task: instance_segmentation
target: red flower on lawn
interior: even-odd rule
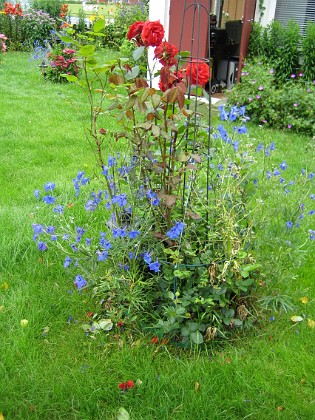
[[[119,383],[118,387],[123,391],[128,390],[132,388],[134,388],[135,385],[133,381],[131,380],[127,380],[127,381],[123,383]]]
[[[127,38],[129,41],[133,39],[135,40],[138,46],[142,46],[144,45],[141,35],[143,28],[144,22],[140,21],[136,21],[138,22],[135,22],[130,26],[127,34]]]
[[[158,59],[161,64],[165,66],[172,66],[177,64],[177,60],[175,58],[176,54],[177,56],[178,51],[177,47],[170,43],[166,41],[164,41],[154,49],[154,57]]]
[[[200,61],[195,60],[193,61],[187,65],[186,71],[186,75],[189,82],[189,83],[194,85],[198,83],[199,85],[203,85],[207,83],[209,79],[210,75],[210,72],[209,65],[205,63]]]
[[[164,36],[164,31],[165,33],[163,26],[160,22],[161,21],[146,21],[143,26],[143,29],[141,35],[143,42],[146,47],[151,46],[156,46],[160,45],[162,41]]]

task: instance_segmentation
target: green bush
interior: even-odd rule
[[[28,12],[23,15],[23,32],[26,45],[33,46],[35,43],[44,46],[47,42],[51,42],[54,36],[54,32],[56,28],[56,21],[47,13],[40,10],[34,10],[30,9]]]
[[[264,28],[258,23],[254,23],[249,46],[249,57],[263,57],[263,60],[268,62],[276,71],[276,78],[278,82],[282,83],[291,77],[289,75],[296,73],[299,66],[299,47],[301,40],[300,29],[298,25],[294,20],[289,20],[287,28],[278,21],[273,21],[271,24]]]
[[[243,68],[241,80],[232,90],[229,96],[229,103],[241,105],[245,105],[248,112],[254,122],[263,123],[279,128],[289,128],[296,131],[306,133],[311,135],[315,133],[315,127],[314,118],[315,108],[314,93],[315,89],[313,84],[305,81],[302,73],[295,74],[285,83],[279,86],[276,82],[277,75],[276,70],[270,68],[268,64],[254,60],[248,60]]]
[[[65,2],[61,0],[32,0],[31,4],[33,9],[42,11],[48,13],[51,17],[55,18],[55,19],[59,17],[61,10],[62,5],[67,2]]]
[[[307,25],[305,38],[304,38],[302,43],[303,69],[304,74],[306,79],[311,81],[315,80],[315,23],[308,21]]]
[[[117,5],[115,16],[115,20],[113,24],[108,25],[105,32],[106,36],[103,41],[104,45],[114,49],[118,49],[123,43],[126,38],[127,33],[130,25],[137,21],[146,21],[148,18],[148,1],[141,1],[135,5],[130,5],[123,3]]]

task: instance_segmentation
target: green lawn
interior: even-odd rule
[[[59,260],[39,254],[32,239],[32,222],[35,203],[33,190],[52,180],[66,187],[79,170],[93,171],[94,161],[93,154],[84,136],[84,128],[88,121],[88,107],[84,95],[73,85],[55,85],[43,80],[35,62],[30,62],[28,53],[7,53],[0,68],[0,236],[1,246],[0,269],[0,411],[6,420],[38,419],[42,420],[63,419],[116,419],[120,407],[124,407],[133,419],[181,420],[200,419],[315,419],[315,397],[314,330],[308,324],[307,319],[315,319],[314,255],[310,253],[299,259],[299,266],[288,263],[287,267],[279,266],[279,276],[272,285],[266,278],[266,291],[262,282],[260,297],[273,292],[292,296],[295,311],[286,313],[261,312],[259,321],[252,330],[230,342],[215,344],[207,351],[181,351],[168,346],[157,347],[150,343],[150,337],[130,331],[108,335],[98,335],[95,340],[85,335],[79,324],[89,321],[87,311],[95,311],[95,304],[87,292],[81,293],[74,291],[72,278],[68,276]],[[277,162],[285,160],[291,168],[315,168],[313,140],[288,132],[282,132],[250,126],[254,141],[275,142]],[[271,242],[260,249],[267,267],[277,261],[278,245]],[[139,383],[125,394],[118,389],[118,383],[129,379]],[[268,190],[264,199],[273,211],[272,216],[277,224],[278,210],[276,201],[269,203]],[[291,315],[301,315],[305,320],[298,324],[290,322]],[[25,318],[29,324],[23,328],[19,322]],[[299,300],[306,296],[310,301],[304,304]],[[258,234],[263,239],[265,232]]]

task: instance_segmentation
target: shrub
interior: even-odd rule
[[[34,10],[30,9],[24,14],[23,19],[23,29],[24,37],[26,41],[29,46],[33,46],[35,42],[43,46],[48,42],[50,42],[54,39],[54,35],[56,27],[56,21],[48,15],[49,14],[40,10]]]
[[[0,32],[6,34],[7,38],[7,45],[10,50],[18,50],[23,48],[23,42],[25,41],[25,37],[23,31],[23,12],[21,8],[19,3],[14,4],[7,2],[3,2],[3,10],[0,14]]]
[[[274,21],[264,29],[260,24],[256,23],[253,25],[253,29],[250,40],[249,51],[249,57],[253,58],[259,56],[264,61],[268,62],[271,67],[275,69],[276,73],[276,78],[278,82],[283,83],[289,78],[291,74],[296,73],[299,66],[299,46],[301,41],[300,28],[292,19],[288,23],[287,28],[278,21]]]
[[[160,89],[153,89],[145,79],[139,76],[139,66],[132,67],[120,59],[102,63],[95,54],[95,44],[81,46],[78,52],[85,76],[83,81],[72,76],[68,77],[86,92],[89,101],[90,123],[88,130],[89,139],[94,144],[98,168],[91,180],[82,170],[73,178],[74,196],[58,194],[59,187],[50,181],[34,193],[39,201],[35,216],[38,222],[33,224],[34,239],[40,252],[44,252],[55,245],[64,254],[63,265],[72,272],[75,287],[79,290],[90,287],[100,303],[99,316],[106,319],[106,324],[137,325],[180,346],[200,345],[217,337],[228,337],[236,330],[250,326],[254,319],[251,295],[257,285],[261,263],[256,261],[253,208],[248,205],[250,196],[254,196],[260,181],[265,179],[264,169],[257,174],[255,153],[262,149],[248,140],[244,107],[219,108],[221,121],[216,130],[210,129],[207,117],[190,109],[196,107],[184,96],[190,90],[187,70],[178,63],[174,46],[168,46],[169,55],[164,55],[159,60],[163,66],[160,73]],[[148,43],[157,47],[156,37],[149,33],[151,23],[147,22],[145,27]],[[118,124],[112,131],[105,128],[104,113]],[[145,47],[140,45],[133,56],[136,61],[145,53]],[[291,231],[295,209],[289,211],[290,217],[284,224]],[[44,225],[40,220],[48,206],[52,209]],[[274,178],[287,168],[284,163],[274,171]],[[93,29],[97,37],[102,25],[96,22]],[[137,42],[138,31],[144,30],[139,24],[132,38]],[[121,144],[121,153],[112,148],[115,143]],[[84,327],[91,333],[96,324]],[[271,154],[271,144],[263,152]],[[69,42],[69,37],[62,37],[63,42]],[[180,74],[176,69],[177,63],[181,69]],[[194,62],[196,73],[200,70]]]
[[[32,0],[32,1],[31,5],[34,10],[41,11],[47,13],[51,17],[55,19],[59,19],[61,12],[62,14],[62,8],[64,4],[65,3],[61,0]]]
[[[243,68],[241,82],[236,85],[232,90],[229,96],[229,103],[234,103],[245,106],[253,121],[266,124],[278,128],[287,128],[312,135],[315,133],[315,126],[313,117],[315,110],[314,95],[315,89],[313,83],[306,83],[303,73],[292,74],[289,81],[279,86],[275,82],[277,75],[276,70],[272,69],[267,65],[257,60],[251,61],[249,60]]]
[[[107,37],[103,39],[104,45],[118,50],[125,40],[128,29],[131,24],[136,21],[146,21],[148,18],[148,1],[138,1],[140,2],[134,5],[129,5],[125,3],[117,4],[114,23],[109,25],[106,29]]]
[[[47,80],[54,82],[67,82],[67,79],[63,75],[73,76],[77,77],[80,67],[77,61],[76,51],[72,49],[68,48],[61,44],[57,44],[57,45],[52,51],[47,53],[46,57],[48,61],[48,65],[47,67],[45,76]]]
[[[306,29],[306,33],[302,43],[303,68],[303,72],[306,79],[310,81],[315,81],[315,22],[308,21]]]

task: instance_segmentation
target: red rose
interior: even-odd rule
[[[176,54],[177,56],[178,51],[177,47],[170,43],[166,41],[164,41],[159,45],[155,48],[154,55],[154,57],[158,59],[161,64],[165,66],[171,66],[177,64],[177,60],[175,58]]]
[[[136,21],[138,22],[134,22],[129,28],[127,35],[127,39],[130,40],[134,39],[139,47],[144,45],[141,35],[143,28],[144,22],[140,21]]]
[[[143,26],[142,34],[141,35],[143,42],[145,46],[156,46],[160,45],[163,39],[164,35],[164,30],[163,25],[159,22],[161,21],[146,21]]]
[[[203,85],[207,83],[209,79],[210,75],[210,72],[209,65],[205,63],[200,61],[194,60],[193,62],[187,65],[186,71],[186,75],[189,82],[189,83],[194,85],[196,84]]]

